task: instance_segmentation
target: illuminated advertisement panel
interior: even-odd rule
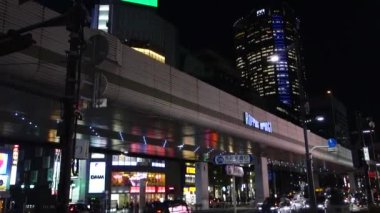
[[[3,192],[7,190],[8,182],[8,175],[0,175],[0,191]]]
[[[7,174],[8,166],[8,154],[6,153],[0,153],[0,175],[4,175]]]
[[[0,150],[0,192],[4,192],[8,191],[9,187],[9,183],[10,177],[9,179],[10,174],[10,170],[12,161],[11,155],[11,151],[8,152],[4,150]]]
[[[105,175],[106,163],[104,162],[92,162],[90,163],[89,182],[89,187],[88,192],[91,193],[103,193],[105,189]]]
[[[125,2],[132,3],[142,5],[153,7],[158,7],[158,0],[122,0],[120,1]]]

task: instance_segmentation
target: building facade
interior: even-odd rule
[[[325,96],[321,97],[317,97],[310,99],[310,119],[308,125],[309,128],[317,134],[325,138],[335,138],[339,144],[347,148],[351,148],[350,143],[350,133],[349,129],[348,120],[347,110],[343,103],[336,99],[330,92]]]
[[[94,8],[92,12],[92,21],[91,26],[92,28],[101,30],[111,34],[119,38],[121,42],[161,62],[177,67],[178,36],[174,26],[159,16],[156,11],[157,6],[150,6],[133,3],[130,3],[134,1],[106,0],[101,0]]]
[[[301,69],[302,67],[300,56],[300,46],[299,21],[295,16],[293,11],[288,5],[274,1],[272,2],[252,10],[248,15],[241,18],[234,23],[234,43],[236,67],[242,78],[242,87],[256,91],[261,97],[265,97],[268,101],[272,102],[274,107],[279,111],[290,116],[300,110],[300,85],[305,81],[305,76]],[[273,55],[277,57],[274,61]]]

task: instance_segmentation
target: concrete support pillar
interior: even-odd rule
[[[197,162],[196,165],[195,186],[196,184],[196,205],[201,207],[202,210],[206,210],[209,209],[209,195],[208,188],[209,184],[208,175],[208,164],[204,162]]]
[[[254,158],[255,164],[255,182],[256,190],[255,195],[256,193],[256,198],[255,202],[262,202],[267,197],[269,197],[269,191],[268,172],[268,161],[266,157],[261,157],[259,156]]]
[[[355,175],[353,172],[349,172],[351,173],[348,173],[348,175],[350,186],[350,192],[352,193],[356,191],[357,191],[357,185]]]
[[[146,189],[146,179],[144,178],[142,179],[140,179],[139,183],[140,187],[138,188],[140,188],[139,197],[139,208],[138,212],[141,213],[143,213],[145,208],[146,203],[145,199]]]
[[[314,171],[313,174],[314,188],[315,189],[320,187],[319,174],[318,172]]]
[[[87,180],[89,170],[87,166],[88,164],[87,160],[79,160],[79,169],[78,180],[78,185],[75,186],[78,187],[78,198],[77,202],[87,202],[86,193],[86,184],[85,184]]]

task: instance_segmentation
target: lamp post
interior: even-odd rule
[[[306,103],[305,98],[303,94],[303,89],[300,89],[300,93],[301,105],[301,119],[303,131],[304,138],[305,152],[306,163],[307,177],[309,193],[309,203],[311,211],[312,212],[316,212],[316,201],[314,187],[314,183],[312,170],[311,157],[311,153],[309,149],[308,136],[307,130],[306,113]],[[300,88],[304,87],[300,83]]]
[[[371,184],[368,173],[370,168],[369,155],[368,153],[368,159],[366,159],[366,154],[364,153],[364,159],[362,159],[364,162],[363,167],[363,171],[365,180],[365,186],[367,194],[368,204],[368,205],[372,205],[373,203],[373,196],[371,188]],[[361,113],[357,112],[356,113],[356,117],[357,127],[359,131],[359,140],[362,144],[362,145],[363,153],[365,149],[365,147],[368,151],[368,147],[365,141],[363,130],[363,119]]]
[[[300,106],[300,121],[302,126],[304,139],[305,153],[306,167],[308,188],[309,196],[309,200],[310,212],[316,212],[317,208],[314,188],[313,173],[312,168],[311,153],[309,149],[308,134],[306,115],[308,110],[308,103],[306,99],[302,80],[301,69],[302,67],[300,61],[300,55],[299,50],[300,48],[298,39],[296,39],[294,43],[288,46],[285,50],[287,52],[291,48],[296,48],[295,51],[297,56],[296,61],[297,73],[296,71],[297,78],[299,82],[299,89],[298,87]],[[280,59],[278,55],[274,55],[269,58],[269,62],[275,63],[279,61]]]

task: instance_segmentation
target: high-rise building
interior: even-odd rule
[[[344,104],[336,98],[333,95],[329,90],[327,95],[318,97],[310,98],[310,110],[308,126],[312,131],[321,136],[325,138],[335,138],[339,144],[347,148],[351,148],[350,143],[350,134],[348,122],[348,117],[347,110]]]
[[[286,4],[280,1],[267,1],[263,6],[253,9],[248,15],[241,18],[234,23],[234,42],[236,67],[241,76],[242,80],[241,86],[248,89],[252,89],[271,103],[276,110],[292,117],[298,114],[300,107],[300,85],[305,79],[305,74],[301,71],[302,65],[300,55],[300,46],[299,21],[296,17],[293,10]],[[275,61],[273,56],[277,57]]]
[[[168,64],[177,68],[177,61],[178,37],[176,28],[172,24],[160,17],[157,13],[158,1],[113,0],[101,0],[95,6],[91,13],[92,18],[91,27],[111,34],[119,38],[123,43],[144,54],[162,63]]]

